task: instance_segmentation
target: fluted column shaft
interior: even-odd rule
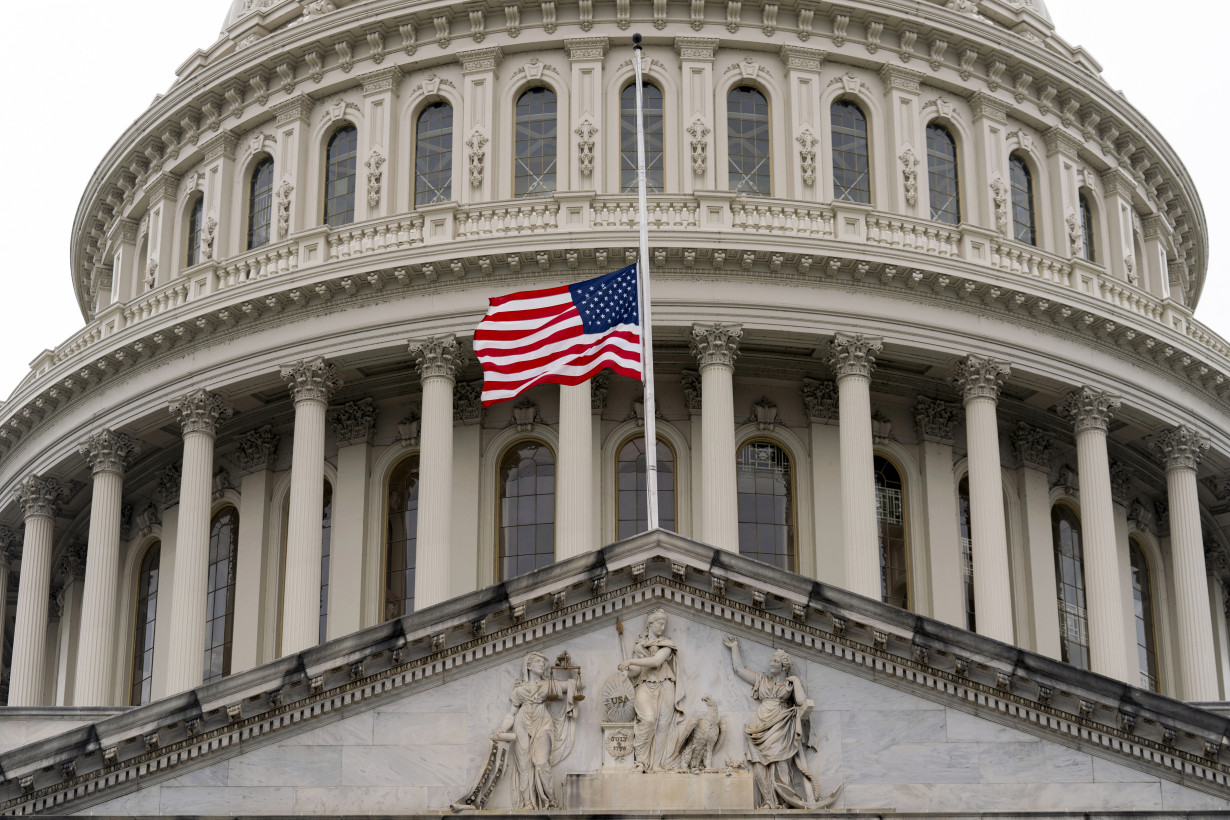
[[[410,344],[410,353],[416,358],[422,386],[422,399],[420,433],[420,473],[414,602],[416,610],[448,599],[451,589],[452,503],[454,432],[454,394],[456,369],[464,362],[459,344],[452,335],[434,337]]]
[[[22,548],[17,610],[13,646],[8,706],[35,706],[41,704],[44,684],[46,636],[50,587],[51,557],[54,528],[54,518],[63,491],[57,481],[31,476],[24,481],[17,494],[25,517],[25,528]]]
[[[329,398],[340,383],[332,365],[317,357],[297,362],[281,369],[282,377],[289,382],[294,403],[295,415],[284,582],[281,655],[286,656],[316,645],[319,640],[325,425]]]
[[[1214,645],[1203,542],[1197,495],[1197,469],[1203,450],[1209,446],[1207,441],[1190,428],[1183,426],[1163,432],[1152,444],[1162,454],[1166,472],[1174,579],[1176,623],[1179,648],[1179,666],[1183,700],[1205,702],[1220,700],[1214,657]]]
[[[692,352],[698,359],[701,378],[701,445],[704,468],[702,475],[702,505],[699,531],[702,540],[718,548],[739,552],[734,409],[733,404],[733,364],[738,355],[738,345],[742,335],[741,326],[736,324],[697,325],[693,326]]]
[[[842,513],[847,587],[854,592],[878,600],[882,599],[882,589],[874,473],[874,458],[871,422],[870,383],[875,354],[882,348],[882,341],[876,337],[838,333],[828,354],[835,371],[839,406],[840,465],[843,506]]]
[[[1081,510],[1081,529],[1092,671],[1132,684],[1139,679],[1134,669],[1130,675],[1126,662],[1126,641],[1122,623],[1122,593],[1119,574],[1107,442],[1108,423],[1112,412],[1119,404],[1118,398],[1086,387],[1070,394],[1062,410],[1073,420],[1077,451]]]
[[[592,491],[593,485],[593,417],[590,380],[577,386],[564,385],[560,387],[559,447],[556,498],[556,559],[561,560],[592,550],[596,545],[592,543],[593,517]]]
[[[217,421],[233,412],[217,395],[197,390],[172,403],[169,409],[180,418],[183,448],[176,541],[175,568],[172,579],[172,604],[166,694],[171,695],[200,686],[203,682],[210,515],[215,434]]]
[[[955,380],[963,389],[966,420],[971,517],[971,533],[977,632],[1007,643],[1014,643],[1012,602],[1002,484],[997,416],[997,402],[1002,381],[1010,372],[1007,363],[971,355],[958,368]]]

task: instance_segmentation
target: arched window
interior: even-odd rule
[[[903,608],[910,607],[909,584],[908,548],[904,518],[905,502],[904,484],[899,469],[884,456],[875,455],[873,465],[875,479],[881,574],[882,601]]]
[[[270,241],[270,227],[271,223],[274,164],[272,158],[266,157],[255,166],[251,174],[249,183],[247,248],[252,249],[265,245]]]
[[[754,195],[769,196],[771,189],[769,111],[767,99],[758,89],[750,86],[738,86],[729,91],[727,98],[728,160],[730,190],[737,192]]]
[[[961,545],[965,608],[967,616],[967,630],[976,632],[975,604],[973,574],[971,504],[968,475],[960,479],[958,490],[958,502],[959,534]]]
[[[209,541],[209,562],[208,566],[203,683],[209,683],[230,674],[233,631],[234,627],[235,580],[239,519],[236,507],[228,506],[216,512],[211,521]]]
[[[1088,625],[1083,572],[1083,556],[1080,523],[1074,511],[1064,504],[1055,504],[1051,514],[1060,626],[1061,658],[1065,662],[1084,669],[1090,669]]]
[[[754,441],[743,446],[737,455],[736,468],[739,544],[740,554],[786,570],[795,571],[796,555],[794,520],[792,463],[786,451],[772,442]]]
[[[555,461],[551,450],[542,442],[527,440],[510,447],[500,461],[499,470],[498,574],[500,579],[512,578],[554,563],[555,549]]]
[[[191,267],[200,263],[200,253],[201,235],[203,220],[203,197],[198,195],[190,209],[187,223],[186,240],[186,267]]]
[[[961,222],[958,168],[956,145],[949,131],[943,125],[931,124],[926,128],[927,148],[927,157],[931,219],[955,225]]]
[[[413,612],[414,605],[419,487],[419,456],[415,454],[402,459],[391,472],[387,486],[387,496],[385,569],[384,620],[391,620]]]
[[[861,108],[851,101],[839,100],[831,105],[831,120],[834,186],[834,199],[841,201],[870,204],[871,196],[868,129],[866,118]]]
[[[617,541],[646,531],[648,526],[647,497],[646,483],[647,473],[644,435],[631,438],[619,448],[617,462]],[[674,531],[676,526],[676,507],[675,456],[673,451],[662,439],[657,440],[657,467],[659,524],[660,528]]]
[[[1156,692],[1160,691],[1156,637],[1151,574],[1143,551],[1134,539],[1129,539],[1130,566],[1131,567],[1138,655],[1141,687]]]
[[[155,631],[159,580],[160,542],[155,542],[147,548],[141,563],[137,581],[136,607],[133,633],[130,704],[135,706],[147,704],[151,701]]]
[[[664,139],[663,94],[657,86],[644,81],[642,85],[646,173],[646,189],[648,193],[662,193],[664,189]],[[620,179],[621,191],[626,194],[638,193],[637,182],[638,159],[637,150],[636,95],[635,82],[623,87],[620,98]]]
[[[446,102],[435,102],[424,107],[416,122],[414,171],[415,177],[415,207],[421,207],[449,201],[451,197],[453,122],[453,107]]]
[[[557,98],[553,91],[545,87],[536,87],[527,90],[517,99],[515,117],[515,150],[514,195],[518,197],[540,196],[554,192],[556,187],[557,143]]]
[[[1078,197],[1079,201],[1080,215],[1083,243],[1083,258],[1091,262],[1096,262],[1096,253],[1094,235],[1094,223],[1092,209],[1085,194],[1081,193]]]
[[[336,130],[327,143],[326,154],[324,205],[323,219],[325,225],[334,226],[348,224],[354,221],[357,147],[357,129],[349,124]]]
[[[1011,154],[1009,161],[1013,235],[1016,240],[1031,245],[1037,245],[1033,182],[1031,173],[1027,164],[1018,154]]]

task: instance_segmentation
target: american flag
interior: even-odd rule
[[[581,384],[606,367],[637,380],[642,379],[640,326],[636,264],[584,282],[490,298],[488,312],[475,331],[474,350],[484,372],[482,400],[484,406],[511,399],[538,383],[573,385]]]

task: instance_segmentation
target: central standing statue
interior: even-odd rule
[[[658,608],[647,615],[644,631],[637,638],[629,658],[619,664],[618,669],[624,672],[635,688],[635,723],[633,733],[633,751],[636,771],[649,773],[674,770],[677,760],[672,751],[675,747],[678,728],[684,717],[678,648],[665,634],[667,619],[665,610]]]

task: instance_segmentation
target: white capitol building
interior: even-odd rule
[[[926,814],[1230,809],[1230,628],[1230,345],[1193,318],[1206,276],[1208,229],[1193,181],[1161,133],[1100,78],[1097,61],[1056,34],[1043,0],[513,0],[233,0],[219,40],[183,63],[176,82],[114,143],[83,193],[73,228],[71,271],[84,328],[39,358],[0,412],[0,618],[8,709],[0,709],[0,814],[416,814],[450,807],[645,812],[779,808],[760,778],[816,776],[810,808]],[[661,531],[646,530],[642,385],[608,372],[577,388],[546,385],[484,411],[471,338],[491,296],[587,279],[637,261],[633,32],[643,34]],[[704,695],[727,720],[707,775],[658,770],[665,736],[705,709]],[[800,756],[762,770],[751,728],[789,682],[798,692]],[[678,720],[617,717],[618,662],[661,651],[671,659],[628,675],[638,706],[676,686]],[[526,714],[551,714],[554,729],[539,734]]]

